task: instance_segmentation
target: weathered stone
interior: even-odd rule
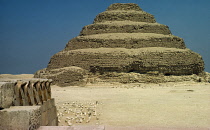
[[[47,68],[39,71],[35,75],[35,77],[44,78],[44,77],[53,79],[55,84],[62,86],[77,85],[84,85],[84,82],[95,76],[96,77],[104,79],[109,79],[107,72],[108,73],[116,73],[122,74],[134,72],[138,74],[146,74],[143,76],[136,76],[143,79],[129,79],[133,81],[142,82],[142,80],[148,82],[153,82],[153,80],[148,80],[145,76],[153,76],[158,75],[155,82],[163,82],[162,79],[167,79],[160,76],[179,75],[194,75],[192,74],[200,75],[204,70],[204,63],[200,55],[186,48],[185,44],[183,39],[176,36],[172,35],[168,27],[162,24],[156,23],[154,16],[142,10],[137,4],[129,3],[125,4],[117,3],[109,6],[107,10],[97,15],[94,20],[93,24],[85,26],[81,31],[80,35],[70,40],[66,45],[65,49],[52,56]],[[76,66],[79,67],[78,71],[72,71],[71,69]],[[163,80],[168,81],[170,80]]]
[[[85,26],[80,33],[80,36],[87,35],[97,34],[108,33],[150,33],[163,34],[167,35],[172,33],[170,31],[168,27],[168,26],[156,23],[139,22],[125,21],[107,21],[109,22],[98,23]]]
[[[57,110],[55,106],[53,107],[51,107],[48,111],[48,122],[49,120],[48,125],[52,123],[51,122],[55,119],[56,119],[57,115]]]
[[[15,83],[0,82],[0,107],[1,109],[6,108],[8,108],[13,105],[14,97],[14,87]]]
[[[44,112],[42,112],[41,119],[41,126],[47,126],[49,122],[48,117],[48,112],[46,111]]]
[[[69,66],[67,63],[66,65],[70,67],[66,67],[62,68],[57,67],[56,69],[43,69],[39,71],[36,72],[35,77],[37,78],[41,78],[43,77],[54,80],[53,81],[53,85],[54,84],[61,86],[78,85],[82,86],[86,84],[86,77],[87,71],[79,67],[73,66],[75,65]]]
[[[53,118],[53,122],[52,120],[48,125],[49,126],[58,126],[58,119],[56,117],[54,120]]]
[[[107,33],[105,34],[100,34],[83,36],[79,36],[75,38],[68,42],[68,43],[66,46],[65,50],[71,50],[89,48],[98,48],[102,47],[107,48],[126,48],[130,49],[135,48],[156,47],[173,48],[175,48],[186,49],[184,42],[181,38],[171,35],[156,34],[150,33]]]
[[[40,106],[26,106],[28,107],[22,106],[14,106],[9,108],[1,110],[0,113],[0,129],[15,130],[29,130],[27,129],[33,130],[38,129],[40,126],[40,119],[41,117]]]
[[[124,4],[122,3],[117,3],[110,5],[107,9],[107,11],[116,10],[131,10],[138,11],[142,11],[142,10],[137,4],[131,3]]]
[[[50,84],[51,80],[45,79],[14,79],[10,81],[11,80],[5,79],[0,81],[6,81],[4,82],[0,82],[0,129],[11,130],[33,130],[37,129],[40,125],[44,125],[45,126],[49,124],[55,125],[58,124],[57,116],[57,112],[54,99],[51,99],[51,97],[49,93],[51,93]],[[40,101],[36,100],[40,98]]]
[[[127,11],[117,10],[115,11],[107,11],[103,12],[96,16],[95,20],[94,18],[94,23],[104,22],[109,21],[125,21],[125,20],[137,22],[144,22],[155,23],[156,21],[153,15],[150,14],[143,11]]]
[[[58,53],[52,57],[47,69],[55,69],[59,68],[63,66],[63,64],[70,66],[74,65],[88,70],[91,72],[97,72],[101,73],[106,72],[131,72],[146,73],[152,71],[157,71],[164,74],[176,75],[197,74],[203,71],[204,64],[200,55],[191,51],[188,49],[163,48],[162,48],[153,48],[143,48],[135,49],[113,48],[81,49],[63,52]],[[66,59],[66,62],[62,62],[63,59]]]

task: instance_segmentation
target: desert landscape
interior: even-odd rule
[[[86,127],[97,126],[98,130],[102,130],[106,129],[110,130],[145,129],[153,129],[157,130],[168,129],[199,129],[210,129],[210,73],[205,72],[205,66],[204,61],[201,55],[187,48],[183,39],[172,34],[167,25],[157,23],[153,15],[142,10],[137,4],[131,3],[116,3],[111,5],[103,12],[98,14],[95,18],[92,24],[84,26],[78,36],[72,39],[66,44],[65,48],[52,56],[46,68],[41,69],[32,74],[23,74],[19,75],[5,74],[0,74],[0,82],[2,82],[2,93],[6,95],[6,89],[10,88],[13,95],[10,107],[17,101],[19,106],[25,106],[29,105],[34,106],[39,105],[41,113],[37,108],[37,121],[36,125],[33,124],[29,127],[35,129],[41,126],[68,126],[69,129],[73,129],[78,126],[84,126]],[[6,96],[2,97],[2,101],[6,100]],[[0,107],[3,111],[5,107]],[[11,81],[10,85],[6,84]],[[62,129],[63,127],[56,127]]]
[[[151,127],[156,128],[210,128],[210,117],[209,119],[210,111],[210,83],[201,83],[183,82],[181,83],[174,83],[152,84],[90,84],[86,87],[64,87],[52,86],[52,95],[56,100],[56,104],[59,112],[65,113],[63,117],[60,116],[60,121],[59,125],[68,125],[65,121],[69,115],[64,112],[65,110],[69,111],[69,108],[72,109],[71,104],[77,102],[78,104],[93,103],[93,104],[97,102],[96,109],[97,116],[92,116],[90,123],[83,122],[74,124],[72,125],[91,124],[113,126]],[[70,104],[70,107],[66,106],[66,104]],[[80,110],[79,108],[76,110]]]
[[[210,129],[210,84],[205,82],[194,82],[163,83],[155,84],[135,83],[125,84],[114,82],[111,83],[97,83],[93,84],[89,83],[84,87],[76,86],[60,87],[55,85],[51,86],[52,92],[52,96],[55,100],[59,122],[59,126],[104,126],[108,129],[147,129]],[[5,74],[4,75],[0,75],[1,79],[12,79],[19,78],[21,79],[34,77],[32,74],[15,75]]]

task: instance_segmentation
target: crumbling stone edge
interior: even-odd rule
[[[20,80],[16,79],[14,80],[8,80],[0,81],[0,129],[17,130],[33,130],[37,129],[41,126],[57,126],[58,124],[57,110],[55,105],[55,101],[51,96],[51,87],[50,87],[52,80],[46,79],[38,79],[32,78],[34,79],[28,79]]]

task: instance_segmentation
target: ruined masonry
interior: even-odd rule
[[[39,128],[41,126],[56,126],[58,125],[58,121],[57,112],[54,99],[52,98],[51,97],[51,89],[50,85],[52,81],[47,79],[15,79],[13,80],[3,80],[5,81],[0,80],[0,130],[35,130]]]
[[[204,63],[200,55],[186,48],[185,44],[183,39],[173,35],[171,33],[168,26],[157,23],[153,15],[143,11],[137,4],[130,3],[126,4],[117,3],[109,6],[107,10],[97,15],[94,20],[93,24],[85,26],[80,33],[80,35],[70,40],[66,45],[65,49],[52,56],[47,68],[36,72],[35,77],[40,78],[49,78],[53,79],[54,83],[61,86],[82,84],[84,79],[91,75],[98,74],[98,77],[103,77],[103,75],[109,73],[109,77],[113,73],[122,73],[127,74],[132,72],[138,74],[148,74],[153,73],[162,74],[166,76],[173,75],[177,76],[199,74],[204,71]]]

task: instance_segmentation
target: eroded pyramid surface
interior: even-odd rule
[[[186,48],[185,44],[183,39],[173,35],[167,26],[162,24],[157,23],[153,15],[143,11],[137,4],[130,3],[126,4],[117,3],[109,6],[107,10],[96,16],[93,23],[84,27],[78,36],[69,41],[64,49],[53,56],[50,61],[47,68],[43,71],[37,72],[36,76],[39,77],[48,76],[53,74],[57,76],[68,73],[68,69],[61,69],[63,68],[67,68],[73,66],[79,67],[85,71],[90,74],[98,73],[102,75],[107,72],[128,73],[133,72],[141,74],[145,74],[155,72],[165,75],[189,75],[202,73],[204,69],[204,63],[200,55]],[[77,78],[78,82],[83,78]],[[59,69],[63,71],[53,71]],[[77,72],[74,68],[75,74]],[[60,79],[63,80],[66,78]]]

